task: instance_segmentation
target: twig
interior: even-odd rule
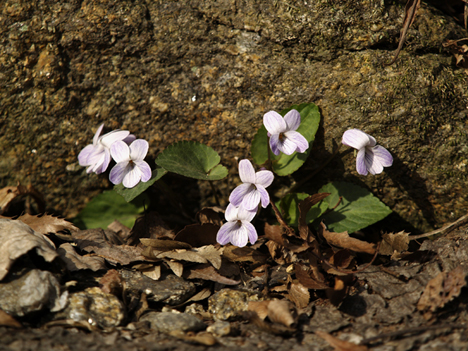
[[[447,225],[443,226],[443,227],[430,232],[418,235],[410,236],[409,237],[410,240],[415,240],[435,235],[442,233],[446,234],[451,231],[464,224],[468,222],[468,214],[463,216],[456,221]]]
[[[391,62],[390,62],[384,66],[389,66],[396,62],[399,55],[406,40],[406,38],[409,28],[413,22],[416,16],[416,13],[420,5],[421,0],[408,0],[405,9],[405,14],[403,26],[400,37],[399,44],[395,53],[395,55]]]

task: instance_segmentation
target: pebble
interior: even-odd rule
[[[146,276],[139,272],[134,271],[122,270],[121,275],[125,281],[126,289],[135,291],[139,295],[144,292],[149,303],[150,302],[163,302],[169,305],[178,305],[184,302],[196,293],[196,289],[194,284],[174,275],[169,275],[156,281]]]
[[[28,314],[46,309],[55,312],[64,308],[67,303],[68,291],[61,292],[60,285],[54,275],[47,271],[43,271],[34,269],[14,280],[0,283],[0,308],[12,316],[24,316]]]
[[[114,295],[105,293],[98,287],[85,289],[84,291],[71,294],[68,305],[65,310],[56,314],[54,319],[71,319],[75,321],[85,321],[94,326],[98,326],[102,328],[106,328],[119,326],[122,322],[125,316],[125,311],[123,306],[119,299]]]
[[[214,319],[221,320],[226,320],[237,317],[240,313],[248,310],[248,305],[250,301],[258,301],[260,300],[257,294],[243,291],[228,289],[223,289],[210,297],[208,301],[208,311],[213,315]]]
[[[197,331],[204,330],[206,327],[204,323],[199,319],[192,315],[184,313],[160,312],[150,312],[143,315],[140,319],[140,321],[149,321],[151,324],[151,328],[163,333],[168,333],[180,331],[184,332],[191,331]]]
[[[231,332],[231,327],[230,323],[226,321],[222,321],[218,320],[207,328],[207,332],[209,332],[217,336],[226,336],[230,334]]]

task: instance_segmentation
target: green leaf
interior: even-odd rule
[[[332,211],[324,215],[323,219],[329,230],[336,232],[341,232],[348,231],[349,234],[364,228],[381,220],[391,213],[391,209],[383,203],[368,190],[354,184],[346,182],[332,182],[322,187],[318,192],[325,192],[332,193],[324,201],[329,203],[329,208],[333,208],[339,201],[339,196],[343,197],[341,203]]]
[[[107,226],[115,220],[117,220],[131,229],[136,219],[144,210],[144,201],[148,202],[146,196],[140,196],[132,202],[128,202],[120,195],[114,191],[104,191],[103,193],[93,198],[79,214],[73,220],[74,224],[81,229],[107,228]]]
[[[309,143],[309,149],[304,153],[298,153],[296,152],[289,156],[282,153],[276,157],[269,149],[269,141],[266,128],[262,125],[255,136],[251,148],[251,154],[255,164],[262,165],[267,162],[269,152],[272,163],[272,169],[277,175],[282,176],[291,174],[301,167],[309,155],[312,144],[320,122],[320,114],[317,106],[311,102],[298,105],[294,105],[280,112],[283,117],[292,109],[296,109],[301,114],[301,123],[297,131],[303,135]]]
[[[223,166],[219,164],[220,160],[218,153],[211,148],[201,143],[190,141],[182,141],[171,145],[164,150],[156,159],[157,164],[168,171],[192,178],[206,180],[218,180],[227,176],[228,170]]]
[[[122,185],[124,184],[119,184],[114,187],[114,191],[116,191],[119,195],[123,196],[126,201],[129,202],[131,201],[141,194],[163,176],[168,172],[160,167],[158,167],[152,171],[152,175],[150,179],[146,182],[142,182],[138,183],[135,187],[131,188],[127,188]]]
[[[300,214],[298,206],[300,202],[311,195],[304,193],[293,193],[285,195],[279,202],[278,200],[277,205],[280,209],[286,222],[293,227],[298,227],[298,222]],[[306,223],[311,223],[316,219],[322,215],[328,208],[329,204],[325,201],[320,201],[320,202],[311,207],[307,214],[306,219]]]

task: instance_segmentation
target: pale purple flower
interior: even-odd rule
[[[282,152],[287,155],[292,155],[295,151],[302,153],[308,149],[309,145],[308,141],[300,133],[296,131],[301,122],[301,118],[300,113],[296,110],[292,109],[286,114],[284,118],[278,113],[274,111],[270,111],[265,114],[263,118],[263,122],[270,138],[269,143],[272,151],[275,155],[279,155]]]
[[[236,207],[241,206],[248,210],[256,210],[260,202],[263,208],[267,207],[270,200],[269,195],[266,189],[273,182],[274,176],[272,172],[267,170],[262,170],[258,172],[255,172],[254,168],[249,160],[244,159],[239,162],[239,174],[240,178],[243,183],[235,188],[230,195],[229,200]]]
[[[126,188],[132,188],[137,185],[140,181],[145,182],[151,178],[151,168],[144,160],[149,148],[148,141],[141,139],[137,139],[128,145],[123,141],[118,141],[113,143],[110,149],[112,157],[117,164],[111,170],[109,178],[113,184],[118,184],[122,183]]]
[[[223,245],[225,245],[230,242],[234,245],[240,247],[244,247],[249,240],[252,245],[257,241],[258,237],[255,227],[250,222],[254,217],[257,211],[250,211],[241,206],[237,207],[230,203],[225,212],[225,217],[227,221],[219,230],[217,234],[217,242]]]
[[[136,136],[131,135],[129,131],[115,130],[101,136],[100,135],[105,124],[101,124],[98,128],[93,138],[93,144],[87,145],[78,155],[79,164],[82,166],[88,166],[87,173],[95,172],[97,174],[105,172],[111,160],[110,152],[110,148],[113,143],[117,141],[121,141],[130,142],[134,140]]]
[[[358,173],[362,175],[367,175],[369,171],[373,175],[382,173],[384,167],[390,167],[393,162],[393,158],[389,151],[380,145],[376,145],[376,139],[359,129],[350,129],[343,134],[342,141],[343,144],[354,148],[358,150],[356,161],[356,168]]]

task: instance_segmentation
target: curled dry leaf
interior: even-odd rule
[[[288,292],[289,298],[295,305],[298,310],[302,309],[308,306],[310,300],[310,296],[309,289],[305,287],[305,286],[298,282],[293,282],[289,287]]]
[[[24,214],[15,219],[19,220],[28,225],[34,230],[42,234],[52,233],[56,233],[64,230],[75,231],[79,229],[69,222],[64,219],[60,218],[50,215],[45,214],[40,216]]]
[[[236,285],[240,283],[240,281],[233,280],[221,275],[216,271],[214,267],[208,264],[201,264],[190,268],[184,275],[185,278],[190,279],[200,279],[212,281],[227,285]]]
[[[319,336],[324,339],[333,347],[335,351],[368,351],[368,350],[367,346],[363,345],[358,345],[351,342],[345,341],[337,338],[325,332],[321,331],[316,331],[315,333]]]
[[[168,259],[169,260],[165,260],[165,262],[174,273],[177,276],[181,278],[184,270],[184,267],[182,263]]]
[[[82,256],[77,253],[72,245],[68,243],[64,243],[56,250],[62,260],[66,265],[68,270],[72,272],[84,269],[90,269],[96,271],[103,269],[107,269],[104,258],[95,256]]]
[[[2,280],[7,274],[14,261],[21,256],[33,249],[48,262],[53,261],[58,255],[53,244],[48,238],[41,234],[36,232],[26,224],[20,221],[8,219],[0,219],[0,280]]]
[[[229,245],[224,247],[223,256],[229,260],[235,262],[248,262],[256,264],[264,264],[267,260],[267,256],[260,252],[249,247],[245,247],[241,248],[234,246]]]
[[[93,252],[97,255],[104,258],[108,262],[112,264],[119,264],[126,265],[138,261],[145,261],[146,259],[142,254],[142,249],[138,247],[125,245],[118,245],[121,241],[119,237],[114,233],[108,230],[105,231],[101,229],[93,229],[89,230],[85,230],[72,233],[73,238],[77,245],[80,249],[89,253]]]
[[[22,328],[22,325],[15,319],[4,311],[0,309],[0,326],[3,326],[17,328]]]
[[[319,232],[331,246],[347,249],[355,252],[359,252],[371,254],[375,254],[376,248],[374,244],[363,241],[349,236],[347,232],[337,233],[328,231],[324,223],[322,222],[319,228]]]
[[[458,266],[453,270],[449,272],[441,272],[434,278],[429,281],[417,304],[418,311],[428,311],[433,312],[442,307],[460,294],[461,290],[466,284],[466,277],[467,275],[462,266]]]
[[[249,302],[248,306],[248,310],[256,313],[261,320],[264,320],[267,316],[271,322],[281,324],[290,327],[295,323],[295,318],[291,312],[294,308],[290,302],[285,300],[278,300],[274,300],[260,301],[253,301]]]
[[[192,249],[196,252],[196,253],[204,258],[212,264],[216,269],[220,269],[222,262],[221,254],[224,250],[224,248],[218,249],[217,249],[212,245],[208,245],[201,247]]]
[[[294,265],[294,270],[296,277],[301,284],[305,287],[309,289],[322,290],[328,289],[329,287],[325,280],[324,276],[320,273],[316,267],[311,266],[309,270],[309,268],[299,264]]]

